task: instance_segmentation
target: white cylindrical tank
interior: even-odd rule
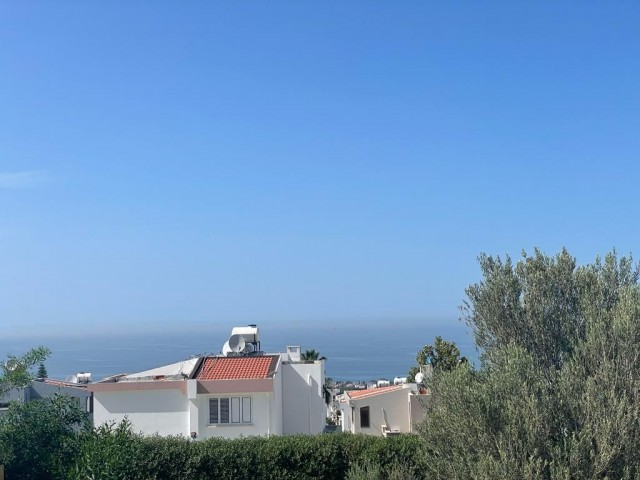
[[[92,374],[89,372],[80,372],[76,374],[77,382],[78,383],[90,383]]]
[[[231,335],[238,335],[242,336],[247,343],[256,343],[260,341],[259,336],[259,330],[257,326],[253,325],[242,327],[234,327],[232,330]]]

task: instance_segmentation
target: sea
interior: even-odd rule
[[[365,381],[403,377],[416,362],[416,354],[426,344],[432,343],[437,335],[456,343],[462,354],[476,364],[478,354],[474,347],[472,336],[464,324],[457,321],[434,323],[413,321],[409,322],[368,322],[302,325],[280,325],[260,326],[261,350],[268,353],[283,352],[289,344],[300,346],[301,350],[314,349],[326,358],[326,376],[336,380]],[[91,372],[93,381],[115,374],[137,372],[205,354],[218,354],[230,334],[232,326],[187,326],[179,330],[150,329],[136,332],[117,331],[106,333],[28,335],[0,338],[0,359],[6,359],[8,354],[21,355],[33,347],[41,345],[48,347],[52,352],[45,364],[50,378],[63,380],[78,372]]]

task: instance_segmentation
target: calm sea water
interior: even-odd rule
[[[476,361],[477,353],[465,326],[459,322],[433,326],[402,322],[391,324],[376,324],[281,327],[260,327],[262,350],[266,352],[284,352],[287,345],[300,345],[302,350],[314,348],[327,358],[326,369],[327,376],[341,380],[369,380],[383,378],[392,379],[396,376],[405,376],[409,368],[414,365],[417,351],[426,343],[432,343],[435,336],[439,335],[446,339],[455,341],[464,355]],[[62,379],[71,374],[81,371],[92,372],[94,381],[113,374],[140,371],[185,359],[203,353],[218,353],[229,334],[232,327],[218,328],[195,328],[173,333],[119,334],[60,337],[30,337],[0,339],[0,356],[5,359],[7,354],[22,354],[33,346],[45,345],[53,352],[46,364],[50,378]]]

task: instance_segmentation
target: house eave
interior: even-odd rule
[[[208,394],[247,393],[264,393],[273,392],[273,378],[260,378],[258,379],[241,379],[219,380],[198,380],[197,394]]]

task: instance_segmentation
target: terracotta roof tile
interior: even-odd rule
[[[64,387],[82,389],[87,389],[87,384],[72,383],[70,382],[52,379],[46,378],[42,379],[36,379],[36,381],[46,384],[59,387]]]
[[[380,394],[397,390],[403,389],[405,387],[402,385],[394,385],[390,386],[370,389],[346,391],[345,393],[351,398],[361,398]]]
[[[270,377],[275,371],[279,357],[275,355],[268,355],[264,356],[226,357],[206,357],[194,378],[200,380],[220,380],[243,379],[258,379]]]

